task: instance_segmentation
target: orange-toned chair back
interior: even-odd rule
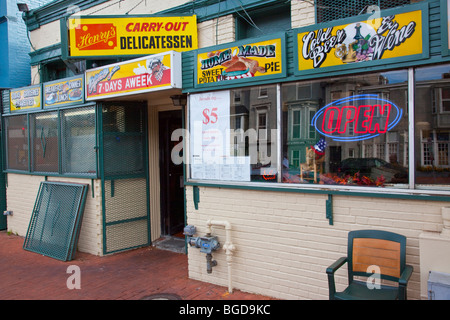
[[[376,266],[380,268],[380,273],[389,276],[399,278],[401,271],[401,246],[399,242],[380,239],[364,238],[355,238],[353,241],[353,254],[352,258],[353,266],[353,272],[366,272],[370,266]]]

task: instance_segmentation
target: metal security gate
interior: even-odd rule
[[[6,202],[6,181],[5,174],[3,171],[3,162],[4,164],[3,157],[4,149],[3,142],[4,140],[2,136],[4,131],[0,128],[0,186],[0,230],[3,230],[7,229],[7,219],[3,212],[7,209]],[[3,111],[3,105],[9,104],[9,91],[6,90],[2,91],[0,89],[0,107]],[[3,122],[0,116],[0,124]],[[4,125],[0,125],[1,128]]]
[[[23,247],[26,250],[38,253],[64,261],[72,260],[76,251],[83,215],[88,185],[46,181],[41,182],[29,225]]]
[[[101,129],[100,136],[100,174],[102,179],[103,223],[103,253],[106,254],[151,244],[150,243],[149,195],[148,191],[149,187],[148,175],[147,118],[146,106],[139,103],[130,103],[104,103],[98,119]]]
[[[3,171],[3,163],[1,155],[2,155],[3,151],[3,147],[0,147],[0,230],[4,230],[7,229],[7,217],[3,214],[7,207],[6,206],[6,183],[5,174]]]
[[[409,4],[415,2],[410,0],[357,0],[359,1],[351,0],[316,0],[314,1],[310,1],[315,3],[316,11],[316,21],[319,23],[351,17],[386,9],[392,8]]]

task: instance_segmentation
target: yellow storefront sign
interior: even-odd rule
[[[82,103],[84,100],[84,76],[78,76],[76,77],[63,79],[55,81],[44,83],[43,87],[44,95],[43,102],[44,108],[53,107],[77,103]]]
[[[174,88],[181,88],[181,53],[172,51],[170,52],[148,56],[98,68],[87,70],[85,74],[86,91],[86,100],[93,100],[128,95]]]
[[[246,79],[247,81],[256,77],[280,76],[284,71],[283,60],[283,39],[277,38],[264,41],[252,43],[244,43],[241,45],[200,53],[197,55],[196,84],[199,85],[211,84],[233,80],[237,81]]]
[[[337,67],[347,65],[353,65],[365,62],[420,55],[424,52],[422,20],[423,16],[422,9],[404,13],[376,17],[372,19],[310,31],[302,31],[297,34],[298,58],[298,71],[309,71],[331,67]]]
[[[24,110],[35,109],[41,108],[42,94],[41,85],[35,85],[37,86],[23,87],[25,88],[12,89],[10,92],[10,111],[12,112]]]
[[[174,50],[179,52],[197,49],[198,45],[197,26],[196,15],[175,17],[131,16],[103,17],[99,16],[74,17],[67,19],[68,35],[68,55],[73,57],[96,56],[115,56],[146,55],[170,51]]]

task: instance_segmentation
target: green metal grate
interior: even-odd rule
[[[40,172],[59,172],[58,147],[58,112],[48,112],[46,113],[38,113],[30,115],[30,123],[32,154],[33,162],[32,160],[33,171]]]
[[[372,6],[377,6],[381,10],[406,5],[412,2],[409,0],[336,0],[315,0],[316,10],[317,23],[325,22],[345,18],[351,17],[363,14],[370,13],[368,10]]]
[[[72,260],[76,250],[83,214],[88,185],[45,181],[41,182],[25,240],[23,247],[26,250],[34,252],[60,260],[65,261]]]
[[[146,107],[138,104],[103,104],[102,109],[101,160],[102,186],[104,237],[103,242],[105,254],[147,245],[150,243],[148,182],[146,156],[147,152],[146,121]]]
[[[6,156],[6,165],[7,169],[19,170],[23,170],[27,171],[29,162],[28,141],[28,125],[27,114],[10,117],[4,117],[5,129],[5,140],[7,147],[8,152]]]
[[[138,106],[123,106],[112,105],[103,107],[103,140],[104,156],[103,160],[105,176],[109,177],[116,176],[121,176],[138,175],[144,173],[144,144],[145,142],[143,120],[143,109]]]
[[[97,143],[96,106],[87,106],[86,107],[74,108],[56,111],[33,113],[10,116],[5,117],[6,169],[42,173],[50,173],[86,177],[97,177]]]
[[[145,178],[128,179],[110,180],[105,181],[105,227],[105,233],[106,239],[105,246],[108,252],[113,252],[145,245],[149,243],[148,217],[147,214],[147,183]]]
[[[90,175],[95,174],[97,170],[96,161],[96,123],[95,106],[90,107],[84,107],[71,109],[67,109],[61,112],[62,140],[62,174]]]

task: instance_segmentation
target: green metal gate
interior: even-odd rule
[[[5,174],[3,171],[3,161],[2,157],[3,153],[3,146],[0,146],[0,230],[4,230],[7,229],[7,219],[5,215],[3,215],[3,213],[6,209],[6,183]],[[2,140],[0,139],[0,141],[4,141]]]
[[[103,103],[99,115],[98,121],[100,130],[99,139],[100,172],[102,183],[103,231],[103,253],[106,254],[151,244],[150,230],[148,162],[147,113],[146,105],[136,103]]]
[[[76,251],[83,214],[88,185],[84,184],[79,184],[43,181],[40,186],[30,221],[23,247],[26,250],[38,253],[64,261],[72,260]]]
[[[0,131],[0,230],[4,230],[7,229],[7,219],[5,215],[3,215],[3,213],[6,209],[6,181],[5,174],[3,171],[3,157],[4,149],[3,142],[2,131]],[[4,99],[3,98],[3,94],[0,90],[1,95],[0,98]],[[0,105],[4,104],[2,99]],[[0,123],[2,123],[1,117],[0,119]]]

